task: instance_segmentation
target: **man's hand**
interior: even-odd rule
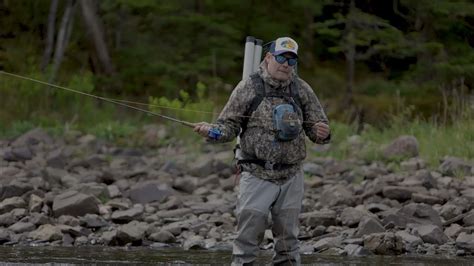
[[[204,122],[200,122],[195,124],[193,131],[198,133],[199,134],[204,137],[208,137],[209,131],[212,127],[209,123]]]
[[[330,129],[328,125],[322,122],[318,122],[313,125],[313,129],[316,133],[318,139],[323,140],[324,140],[328,137],[330,133]]]

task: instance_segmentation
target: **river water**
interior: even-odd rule
[[[200,251],[196,250],[188,251],[184,251],[181,249],[162,249],[141,247],[137,248],[95,247],[0,247],[0,265],[7,265],[125,265],[211,265],[229,265],[231,260],[231,255],[230,251]],[[431,256],[379,256],[357,257],[333,256],[324,256],[316,254],[302,255],[302,263],[306,265],[417,265],[421,266],[434,265],[474,265],[474,257],[453,257]],[[265,250],[258,259],[258,264],[269,264],[271,261],[271,253]]]

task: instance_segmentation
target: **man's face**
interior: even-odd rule
[[[293,72],[293,66],[288,65],[288,60],[286,60],[282,63],[277,62],[277,61],[274,55],[270,53],[266,53],[265,59],[267,63],[267,68],[270,75],[275,79],[283,81],[290,79],[292,70]],[[285,53],[279,56],[284,56],[286,59],[297,58],[291,53]]]

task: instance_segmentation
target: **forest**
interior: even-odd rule
[[[310,84],[326,108],[330,120],[353,126],[358,133],[368,126],[385,128],[393,118],[423,121],[439,127],[472,117],[474,78],[474,2],[462,0],[295,0],[291,1],[269,0],[182,0],[176,1],[132,0],[0,0],[0,70],[22,76],[100,96],[142,103],[143,108],[194,122],[214,120],[241,77],[246,36],[254,36],[268,42],[282,36],[290,36],[299,43],[300,51],[298,74]],[[0,73],[0,127],[3,134],[16,127],[69,125],[89,127],[105,121],[151,121],[147,115],[34,82]]]

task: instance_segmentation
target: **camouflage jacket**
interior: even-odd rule
[[[310,86],[304,81],[293,74],[290,80],[282,82],[273,79],[266,70],[266,66],[262,64],[257,72],[264,82],[266,93],[285,91],[289,94],[289,87],[292,80],[298,78],[300,86],[296,86],[300,98],[302,112],[299,116],[299,121],[304,121],[302,125],[304,129],[295,140],[281,142],[275,139],[275,132],[272,115],[274,107],[279,104],[286,103],[283,98],[275,97],[265,97],[257,108],[252,114],[248,121],[246,130],[240,137],[240,144],[244,159],[258,159],[280,164],[294,164],[294,166],[283,170],[267,170],[257,164],[242,164],[243,171],[247,171],[258,177],[276,182],[283,181],[301,171],[301,163],[306,156],[305,135],[313,142],[322,144],[328,142],[329,138],[325,140],[318,139],[312,127],[314,123],[319,122],[329,123],[318,99]],[[247,79],[240,82],[233,91],[227,103],[213,126],[219,128],[223,135],[216,142],[226,142],[231,141],[239,135],[246,111],[250,106],[256,94],[252,79]]]

